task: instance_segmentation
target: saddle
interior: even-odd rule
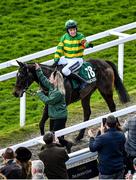
[[[73,73],[72,73],[68,76],[64,76],[65,81],[67,81],[67,78],[71,83],[71,87],[72,85],[73,90],[79,90],[80,94],[81,97],[85,96],[92,90],[97,79],[96,78],[95,67],[93,67],[93,65],[89,62],[85,62],[87,61],[83,62],[83,64],[78,70]],[[60,65],[55,69],[57,69],[61,72],[63,67],[66,65]],[[51,60],[50,64],[48,60],[48,66],[53,65],[53,61]]]
[[[96,78],[95,67],[93,67],[93,65],[89,62],[84,61],[82,66],[75,72],[74,73],[74,74],[79,76],[80,77],[85,81],[88,83],[91,83],[96,81]],[[53,66],[54,64],[54,60],[48,60],[50,61],[45,61],[47,62],[43,63],[49,66]],[[66,65],[60,65],[55,69],[58,69],[61,73],[62,68]],[[77,83],[73,78],[73,83],[74,83],[78,84]]]

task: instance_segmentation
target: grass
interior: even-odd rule
[[[64,25],[66,20],[73,19],[78,22],[78,30],[87,36],[130,23],[135,21],[136,13],[136,0],[120,0],[122,1],[114,0],[115,1],[107,0],[89,0],[85,1],[79,0],[70,0],[66,1],[54,0],[28,0],[30,1],[22,0],[8,0],[4,1],[0,1],[0,25],[1,29],[0,38],[0,63],[16,58],[50,48],[56,46],[61,36],[65,33]],[[21,130],[19,126],[19,100],[12,95],[12,91],[15,83],[15,79],[0,82],[0,134],[1,140],[0,145],[6,145],[6,141],[14,143],[15,136],[20,139],[25,137],[27,133],[29,137],[31,133],[38,133],[38,122],[42,115],[43,105],[41,101],[36,97],[27,95],[27,99],[26,126]],[[132,95],[136,88],[136,77],[135,73],[136,65],[136,56],[135,49],[136,45],[135,41],[125,43],[124,81],[125,86],[130,94]],[[117,64],[118,58],[118,50],[117,46],[112,48],[88,55],[86,58],[90,57],[109,60]],[[80,102],[79,102],[69,106],[69,125],[78,118],[82,119],[82,112]],[[98,93],[95,93],[90,100],[94,110],[97,104],[100,104],[98,109],[101,109],[101,101],[104,102]],[[106,42],[116,38],[113,36],[94,41],[94,46],[98,44]],[[0,74],[6,73],[16,69],[16,67],[12,67],[1,70]],[[33,61],[38,62],[53,58],[53,54],[49,56],[41,58]],[[136,29],[125,32],[131,34],[136,32]],[[31,88],[35,90],[39,87],[34,84]],[[77,113],[75,116],[75,108]]]
[[[33,122],[30,124],[27,122],[26,126],[23,128],[19,128],[17,123],[17,127],[14,127],[13,122],[9,125],[12,125],[12,129],[11,127],[10,130],[7,131],[6,129],[10,129],[8,128],[5,123],[5,127],[7,127],[5,130],[4,133],[0,133],[0,137],[1,141],[0,144],[0,148],[3,148],[20,142],[20,143],[26,140],[39,136],[39,128],[37,120],[36,122]],[[94,94],[92,98],[91,104],[92,114],[90,118],[95,118],[101,115],[103,115],[109,113],[108,107],[98,92],[96,92],[97,96]],[[82,122],[83,116],[82,108],[80,102],[78,102],[71,104],[68,108],[69,114],[67,123],[67,127],[68,127],[74,124],[74,125]],[[135,104],[136,100],[136,92],[135,90],[130,94],[131,98],[131,102],[128,103],[123,105],[123,104],[120,103],[118,98],[116,94],[114,96],[115,101],[117,106],[117,110],[124,108],[125,108],[128,106]],[[46,128],[44,129],[48,130],[48,122],[46,124]],[[29,114],[26,115],[29,116]]]

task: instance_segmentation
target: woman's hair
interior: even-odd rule
[[[57,81],[57,88],[61,93],[61,94],[65,95],[65,90],[64,83],[64,79],[62,75],[59,71],[54,71],[53,74],[54,79],[58,80]]]
[[[32,154],[31,152],[28,148],[24,147],[18,147],[15,152],[17,161],[21,166],[22,168],[22,175],[23,179],[30,179],[31,177],[31,163],[30,158],[31,160]]]
[[[22,168],[22,175],[23,179],[31,179],[32,175],[31,170],[31,165],[32,167],[31,161],[27,161],[29,162],[21,162],[20,164]]]

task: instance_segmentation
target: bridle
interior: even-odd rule
[[[24,94],[24,91],[27,95],[28,94],[32,96],[34,96],[38,93],[36,91],[29,89],[26,91],[27,90],[23,91]]]
[[[26,71],[27,72],[23,73],[23,77],[25,77],[25,86],[22,91],[22,93],[26,92],[24,93],[28,94],[32,96],[35,96],[37,94],[37,90],[28,89],[29,87],[30,82],[29,84],[30,81],[29,79],[30,79],[29,75],[30,71],[28,67],[28,64],[25,64]],[[46,67],[48,70],[52,70],[52,68],[46,66]],[[55,67],[54,71],[58,70],[57,69],[57,67]],[[39,86],[41,86],[40,82],[39,81]]]
[[[33,89],[28,89],[29,85],[29,72],[30,72],[27,64],[25,64],[26,71],[27,72],[22,75],[25,77],[25,86],[22,91],[22,95],[25,91],[26,94],[32,95],[30,96],[35,96],[36,95],[36,91],[32,90]]]

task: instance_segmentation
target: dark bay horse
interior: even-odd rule
[[[118,93],[121,103],[125,103],[129,101],[129,97],[125,88],[120,78],[115,65],[112,62],[100,60],[89,59],[88,62],[90,62],[95,68],[96,79],[97,79],[95,83],[90,84],[89,87],[90,88],[88,92],[84,92],[84,97],[81,98],[79,90],[73,88],[69,79],[65,79],[66,98],[66,102],[68,106],[70,104],[81,99],[82,107],[83,107],[84,121],[88,121],[91,114],[90,102],[90,98],[93,92],[97,89],[98,89],[100,93],[105,100],[108,106],[110,111],[112,112],[116,111],[116,106],[113,99],[113,91],[114,87],[115,87]],[[38,83],[44,89],[40,83],[36,75],[35,67],[34,63],[30,64],[22,63],[23,62],[18,62],[18,63],[20,67],[18,71],[17,76],[15,87],[13,93],[15,97],[21,97],[23,94],[34,81]],[[46,104],[45,106],[42,118],[39,124],[40,130],[42,136],[44,133],[44,129],[45,123],[48,118],[48,108]],[[56,68],[52,66],[42,65],[40,64],[44,74],[45,74],[48,79],[50,75],[54,70]],[[85,129],[81,129],[76,139],[77,140],[78,140],[82,139],[84,135]],[[59,67],[60,69],[63,67]],[[46,88],[45,91],[47,91]]]

